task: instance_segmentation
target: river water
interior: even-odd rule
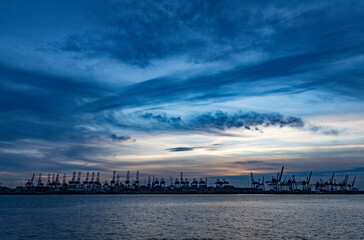
[[[364,239],[364,195],[59,195],[40,195],[18,196],[5,195],[0,197],[0,239],[100,239]]]

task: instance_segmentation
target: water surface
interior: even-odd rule
[[[0,239],[130,239],[364,239],[364,195],[62,195],[58,196],[52,195],[9,196],[0,196]]]

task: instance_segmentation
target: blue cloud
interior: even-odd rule
[[[126,1],[115,3],[105,3],[110,8],[107,15],[98,15],[101,26],[94,31],[87,31],[67,36],[64,41],[58,42],[58,47],[64,51],[84,53],[88,56],[100,55],[115,58],[124,62],[145,67],[150,64],[152,59],[166,58],[177,55],[188,55],[192,61],[215,61],[219,59],[225,59],[230,55],[238,53],[242,54],[248,49],[258,49],[269,52],[276,56],[281,56],[291,52],[313,52],[328,51],[353,45],[360,46],[363,23],[359,20],[363,18],[361,11],[362,3],[355,1],[337,7],[335,3],[328,1],[324,1],[319,4],[297,2],[285,5],[269,2],[261,3],[233,2],[228,4],[222,3],[211,3],[203,1],[185,2],[158,2],[138,3]]]
[[[205,100],[243,97],[254,96],[262,96],[276,94],[293,94],[316,89],[318,90],[331,92],[362,98],[364,83],[361,79],[361,75],[357,75],[355,79],[348,84],[344,76],[351,76],[344,70],[339,71],[334,69],[327,73],[328,70],[325,64],[327,61],[338,60],[349,57],[363,48],[346,48],[328,52],[323,52],[309,53],[280,58],[271,60],[251,66],[240,66],[233,69],[216,74],[207,74],[198,76],[194,76],[186,80],[181,80],[177,77],[172,76],[153,79],[125,87],[121,89],[118,95],[97,100],[86,107],[90,111],[99,111],[116,108],[123,108],[139,106],[146,106],[156,104],[162,104],[166,102],[176,102],[180,101],[191,102]],[[288,87],[279,87],[282,85],[288,85]],[[306,81],[301,79],[309,77]],[[340,75],[344,77],[339,78]]]
[[[130,140],[131,138],[131,137],[127,135],[122,135],[118,136],[115,134],[113,134],[110,136],[113,141],[121,142]],[[135,139],[132,140],[135,141]]]
[[[210,144],[212,145],[204,146],[188,147],[177,147],[165,149],[171,152],[181,152],[192,151],[196,149],[200,149],[215,150],[217,146],[222,145],[220,144]]]
[[[188,151],[192,151],[196,148],[190,147],[174,147],[176,148],[171,148],[165,149],[172,152],[181,152]]]
[[[144,113],[138,113],[116,117],[113,115],[104,116],[104,119],[100,119],[100,121],[106,121],[118,127],[128,129],[133,129],[139,131],[156,131],[160,130],[175,131],[197,131],[221,133],[225,130],[233,128],[251,130],[257,131],[270,126],[285,127],[301,128],[305,125],[303,121],[300,117],[286,116],[276,113],[266,113],[246,112],[228,113],[219,110],[213,113],[209,112],[205,113],[200,113],[184,117],[178,116],[169,116],[165,113],[159,113],[159,114],[150,112]],[[129,120],[133,118],[133,122]]]

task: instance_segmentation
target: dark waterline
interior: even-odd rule
[[[5,195],[0,197],[0,239],[364,239],[364,195],[61,195],[23,196]]]

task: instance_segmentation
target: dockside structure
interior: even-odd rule
[[[60,180],[60,174],[48,174],[47,182],[43,184],[42,175],[40,173],[35,183],[35,174],[26,182],[25,186],[19,186],[14,189],[0,186],[0,193],[14,193],[18,194],[37,193],[70,193],[135,193],[181,193],[358,193],[359,189],[355,187],[356,176],[350,183],[348,174],[341,182],[334,179],[334,172],[331,177],[326,181],[321,179],[315,183],[311,183],[312,170],[306,178],[299,178],[294,175],[283,178],[284,166],[281,171],[274,175],[269,180],[265,181],[264,178],[256,180],[251,171],[251,178],[250,187],[246,188],[240,188],[232,185],[225,179],[217,179],[208,186],[208,179],[200,178],[198,181],[195,177],[190,183],[189,179],[183,177],[183,172],[180,173],[180,177],[173,180],[171,177],[168,184],[164,177],[160,179],[154,175],[149,175],[145,184],[140,184],[139,171],[136,171],[135,180],[131,181],[129,171],[127,171],[125,181],[120,181],[120,175],[113,171],[111,180],[101,183],[100,176],[100,172],[92,172],[90,178],[90,172],[87,172],[83,182],[81,181],[82,173],[73,172],[72,178],[67,183],[66,174],[63,173],[62,184]]]

